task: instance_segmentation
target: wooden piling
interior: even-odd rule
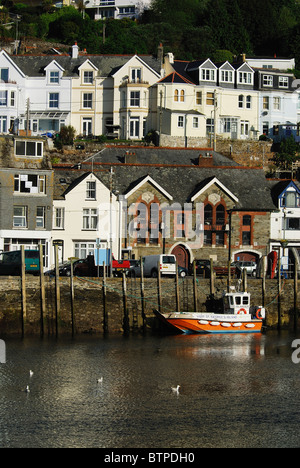
[[[158,304],[158,310],[160,313],[162,308],[161,297],[161,277],[160,262],[158,262],[158,267],[157,282],[157,286]]]
[[[213,259],[210,259],[210,295],[213,296],[215,295],[215,282],[214,284],[215,277],[213,263]]]
[[[25,263],[25,252],[24,245],[22,245],[21,248],[21,327],[22,337],[24,337],[25,329],[25,324],[27,312],[26,290],[26,281],[25,274],[26,276]]]
[[[60,314],[60,296],[59,275],[59,271],[58,250],[58,246],[56,245],[54,246],[55,252],[55,325],[56,335],[58,335],[58,318]]]
[[[298,325],[298,262],[295,258],[294,273],[294,330],[297,331]]]
[[[103,283],[102,287],[103,297],[103,331],[106,335],[108,332],[108,322],[107,303],[107,296],[106,277],[106,271],[105,262],[103,262]]]
[[[279,257],[278,262],[278,323],[277,327],[279,331],[281,328],[281,291],[282,287],[281,268],[281,260]]]
[[[140,283],[141,295],[141,306],[142,322],[143,330],[145,333],[146,323],[145,304],[145,300],[144,281],[144,270],[143,259],[144,258],[140,257],[140,261],[141,277]]]
[[[181,309],[180,304],[180,300],[179,285],[178,270],[178,266],[176,261],[176,268],[175,279],[175,283],[176,301],[176,312],[180,312]]]
[[[194,312],[198,312],[198,303],[197,286],[196,268],[196,262],[194,259],[193,264],[193,286],[194,304]]]
[[[73,260],[71,260],[70,275],[70,292],[71,310],[71,322],[72,336],[74,336],[75,332],[74,310],[74,268],[73,269],[74,265]]]
[[[44,334],[44,319],[46,311],[45,285],[44,271],[43,250],[43,246],[41,243],[39,246],[39,254],[40,276],[40,333],[42,337]]]
[[[262,303],[263,307],[265,307],[266,297],[266,264],[267,258],[265,255],[262,260]]]
[[[125,334],[128,334],[129,332],[129,319],[127,301],[127,286],[126,275],[124,271],[123,271],[122,275],[122,279],[123,299],[124,314],[123,323],[123,329]]]
[[[231,282],[231,262],[229,259],[228,264],[228,276],[227,287],[227,291],[230,292]]]
[[[243,283],[243,291],[246,292],[247,292],[247,272],[245,268],[244,267],[242,275]]]

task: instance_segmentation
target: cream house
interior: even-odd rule
[[[156,88],[152,86],[160,79],[159,63],[149,63],[149,56],[147,61],[142,57],[135,55],[130,59],[112,75],[113,83],[113,94],[112,98],[113,104],[113,122],[116,127],[120,129],[120,135],[122,139],[141,139],[149,130],[153,129],[156,123],[157,110],[156,105]]]
[[[132,56],[77,56],[76,44],[73,48],[73,55],[77,63],[74,68],[75,72],[72,79],[72,95],[71,104],[72,126],[76,129],[77,133],[85,136],[90,134],[97,135],[108,134],[112,136],[118,136],[125,139],[140,139],[145,135],[146,131],[152,128],[155,121],[156,111],[155,99],[153,95],[154,91],[151,87],[160,77],[160,64],[156,59],[148,56],[142,58],[136,55]]]

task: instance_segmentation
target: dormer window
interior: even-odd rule
[[[222,70],[221,73],[221,82],[233,83],[233,72],[231,71],[226,70]]]
[[[287,208],[299,208],[300,206],[300,195],[298,192],[294,191],[287,191],[282,197],[281,202],[281,206]]]
[[[253,74],[250,72],[239,72],[239,84],[246,84],[251,85],[253,82]]]
[[[59,84],[59,71],[50,71],[49,78],[49,82],[52,84]]]
[[[85,84],[93,84],[93,71],[84,71],[83,78],[84,85]]]
[[[268,87],[272,87],[273,85],[273,76],[271,75],[263,75],[263,86]]]
[[[211,69],[202,69],[201,72],[201,79],[204,81],[215,81],[215,70]]]

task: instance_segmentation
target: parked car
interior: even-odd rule
[[[71,262],[69,261],[59,265],[59,276],[63,276],[70,277],[71,273]],[[51,276],[55,276],[55,269],[52,269],[48,271],[44,274]],[[77,265],[84,261],[82,260],[77,260],[73,262],[73,271],[75,271],[76,264]]]
[[[159,255],[152,255],[143,257],[143,265],[144,277],[150,277],[157,278],[158,274],[158,264],[160,269],[162,276],[175,276],[176,270],[176,257],[173,255],[168,255],[163,254]],[[141,277],[141,270],[140,261],[138,260],[136,265],[132,266],[129,271],[128,276],[135,277]],[[182,275],[185,276],[185,272],[182,272]]]
[[[178,276],[182,278],[187,276],[188,274],[189,276],[189,273],[188,269],[184,268],[186,267],[178,266]]]
[[[196,260],[196,274],[205,277],[209,277],[210,275],[210,260],[208,259],[200,259]]]
[[[257,268],[257,264],[253,261],[237,261],[232,263],[232,266],[235,266],[241,270],[246,269],[248,275],[255,277],[256,275]]]

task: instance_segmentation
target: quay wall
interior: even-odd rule
[[[69,334],[73,332],[77,334],[87,333],[102,334],[106,332],[113,334],[161,331],[162,326],[153,313],[160,303],[162,312],[177,310],[178,297],[180,311],[190,311],[194,309],[194,289],[192,277],[180,279],[176,293],[176,282],[172,279],[162,279],[160,293],[157,279],[144,279],[144,307],[142,307],[141,283],[139,279],[127,278],[125,292],[122,278],[110,278],[106,280],[106,294],[104,299],[102,278],[74,278],[73,303],[69,278],[60,278],[55,288],[55,278],[45,277],[45,299],[41,302],[40,277],[26,276],[25,288],[21,288],[20,277],[0,277],[0,336],[19,334],[31,335],[36,334]],[[284,280],[280,296],[277,280],[266,280],[265,303],[267,313],[265,324],[267,329],[277,328],[290,329],[298,326],[299,314],[295,307],[295,296],[297,301],[299,293],[294,294],[294,280]],[[213,306],[210,300],[210,279],[197,278],[196,286],[197,296],[197,310],[203,312],[208,310],[212,311]],[[263,292],[261,279],[248,279],[247,288],[251,295],[252,304],[261,305]],[[217,278],[215,282],[215,298],[220,300],[227,285],[227,278]],[[72,313],[74,325],[72,329]]]

